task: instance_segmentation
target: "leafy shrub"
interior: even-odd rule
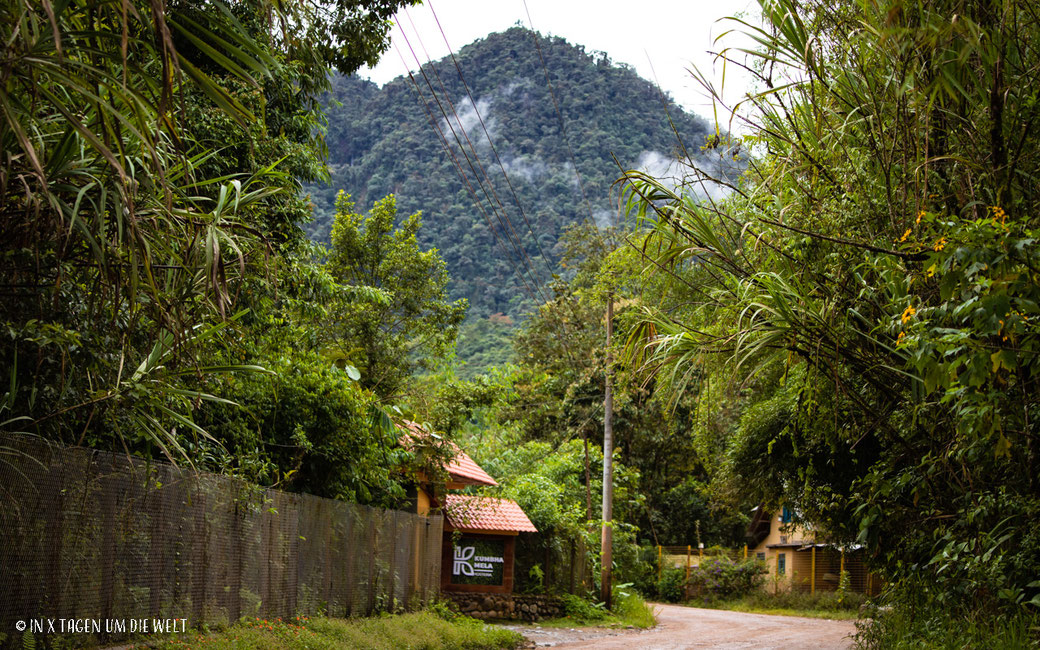
[[[666,602],[682,602],[685,598],[685,568],[663,568],[660,573],[660,577],[657,582],[656,589],[658,597]]]
[[[702,560],[698,567],[691,567],[688,585],[692,594],[710,599],[726,599],[735,598],[755,592],[761,585],[765,571],[760,562],[753,560],[735,561],[726,557],[712,557]]]
[[[450,622],[454,621],[462,616],[457,607],[452,601],[437,599],[430,602],[426,605],[426,611],[435,616],[443,620]]]
[[[604,619],[609,615],[603,603],[594,603],[582,597],[571,594],[564,594],[560,597],[564,604],[565,615],[580,621],[599,621]]]
[[[766,590],[756,590],[744,596],[742,602],[750,607],[760,609],[780,609],[830,611],[857,611],[866,601],[866,596],[861,593],[848,591],[844,594],[840,591],[819,591],[815,594],[797,591],[783,591],[776,593]]]
[[[652,608],[648,606],[640,594],[632,588],[631,582],[615,586],[613,594],[613,611],[624,623],[643,629],[653,627],[657,622]]]
[[[921,648],[935,648],[957,650],[964,648],[985,648],[989,650],[1012,650],[1037,647],[1037,636],[1040,631],[1040,615],[1023,610],[1014,614],[991,616],[981,613],[963,616],[931,607],[920,609],[913,613],[908,608],[897,607],[877,609],[871,617],[856,624],[858,629],[855,639],[857,647],[866,649],[905,650]]]
[[[631,567],[627,568],[619,578],[632,583],[635,589],[640,593],[658,595],[658,563],[656,547],[650,546],[642,546],[635,549],[636,558]]]

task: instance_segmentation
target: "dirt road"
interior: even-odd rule
[[[757,649],[844,650],[853,647],[848,637],[856,631],[853,622],[755,614],[658,604],[656,608],[659,625],[648,631],[626,630],[537,628],[527,627],[517,629],[538,646],[565,649],[630,650],[675,650],[695,648],[712,648],[724,650]]]

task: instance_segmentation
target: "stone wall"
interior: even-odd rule
[[[555,596],[443,592],[443,596],[454,603],[463,614],[480,619],[505,619],[531,621],[560,617],[564,614],[563,602]]]

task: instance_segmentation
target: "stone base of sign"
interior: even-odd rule
[[[480,619],[502,619],[532,621],[559,617],[564,614],[564,605],[560,599],[552,596],[505,594],[491,594],[443,592],[442,596],[454,603],[461,613]]]

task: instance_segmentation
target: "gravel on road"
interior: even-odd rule
[[[583,649],[623,650],[678,650],[708,648],[727,650],[787,650],[796,648],[800,650],[846,650],[853,647],[851,636],[855,631],[854,621],[767,615],[659,604],[653,604],[659,625],[649,630],[624,630],[597,628],[558,628],[522,626],[509,626],[520,632],[538,647],[549,647],[572,650]]]

